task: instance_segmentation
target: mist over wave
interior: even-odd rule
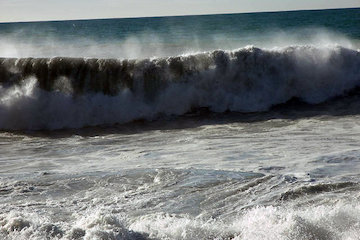
[[[360,86],[360,51],[339,46],[318,47],[314,46],[291,46],[271,50],[249,47],[231,51],[216,50],[216,51],[162,58],[128,60],[108,59],[66,58],[0,58],[0,129],[50,129],[75,128],[107,124],[123,123],[139,119],[154,119],[161,115],[181,115],[197,108],[206,108],[215,112],[233,111],[238,112],[254,112],[265,111],[278,104],[284,103],[295,97],[309,104],[320,103]]]
[[[99,39],[93,36],[79,36],[74,34],[72,37],[55,36],[56,29],[49,29],[43,33],[38,33],[32,29],[21,29],[4,34],[0,34],[0,52],[1,57],[13,58],[36,57],[46,58],[51,57],[100,58],[133,59],[137,59],[159,57],[167,57],[185,54],[192,54],[216,49],[231,50],[245,47],[251,45],[266,49],[283,48],[290,46],[305,45],[311,45],[317,47],[332,46],[342,46],[346,48],[360,49],[360,41],[349,37],[339,32],[321,27],[293,28],[295,29],[286,30],[274,27],[260,32],[244,30],[240,32],[235,31],[223,33],[217,33],[217,32],[200,35],[193,30],[189,31],[172,26],[170,33],[163,34],[149,30],[127,36],[121,38],[107,39]],[[77,29],[77,25],[73,24],[72,28]]]

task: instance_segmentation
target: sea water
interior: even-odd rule
[[[360,9],[306,11],[197,16],[21,23],[0,23],[0,239],[360,239],[360,123]]]

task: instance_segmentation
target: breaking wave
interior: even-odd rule
[[[272,50],[248,47],[232,51],[217,50],[210,52],[164,58],[126,60],[108,59],[66,58],[59,57],[51,58],[0,58],[0,129],[53,129],[72,128],[129,122],[140,119],[152,120],[161,115],[181,115],[198,108],[206,108],[214,112],[232,111],[237,112],[252,112],[267,111],[273,106],[284,103],[293,98],[298,98],[309,104],[317,104],[342,95],[360,85],[360,51],[342,47],[291,46]]]
[[[48,219],[35,214],[12,212],[0,219],[0,235],[5,239],[104,239],[148,240],[153,239],[230,239],[234,240],[249,239],[264,239],[268,240],[277,239],[358,239],[360,231],[359,226],[359,216],[360,210],[358,205],[338,203],[334,206],[323,206],[293,209],[269,206],[265,207],[256,207],[248,210],[231,220],[226,222],[214,219],[193,218],[187,215],[181,215],[161,213],[141,216],[131,222],[123,213],[115,214],[105,210],[94,209],[86,216],[80,216],[74,215],[75,222],[71,224],[64,222],[53,223]]]

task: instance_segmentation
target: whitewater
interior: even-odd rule
[[[360,85],[360,51],[339,47],[329,47],[319,48],[308,46],[298,46],[277,50],[267,50],[251,47],[229,52],[219,50],[208,53],[165,58],[138,60],[54,58],[5,58],[0,60],[0,76],[5,80],[1,89],[0,128],[7,129],[50,129],[75,128],[108,124],[123,123],[141,119],[151,120],[160,115],[182,115],[195,109],[206,108],[214,112],[256,112],[269,110],[272,106],[287,102],[293,98],[298,98],[307,103],[316,104],[344,94]]]
[[[360,233],[360,163],[360,44],[360,9],[329,10],[152,18],[94,20],[0,24],[0,239],[291,239],[360,239]]]

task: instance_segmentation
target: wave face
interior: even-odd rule
[[[275,105],[286,102],[295,97],[309,104],[317,104],[344,93],[360,85],[360,51],[339,46],[333,47],[293,46],[284,48],[269,50],[252,47],[248,47],[232,51],[215,51],[174,57],[134,60],[67,58],[0,58],[0,129],[51,129],[74,128],[106,124],[123,123],[139,119],[153,119],[160,115],[180,115],[197,108],[207,108],[215,112],[233,111],[238,112],[252,112],[265,111]]]

